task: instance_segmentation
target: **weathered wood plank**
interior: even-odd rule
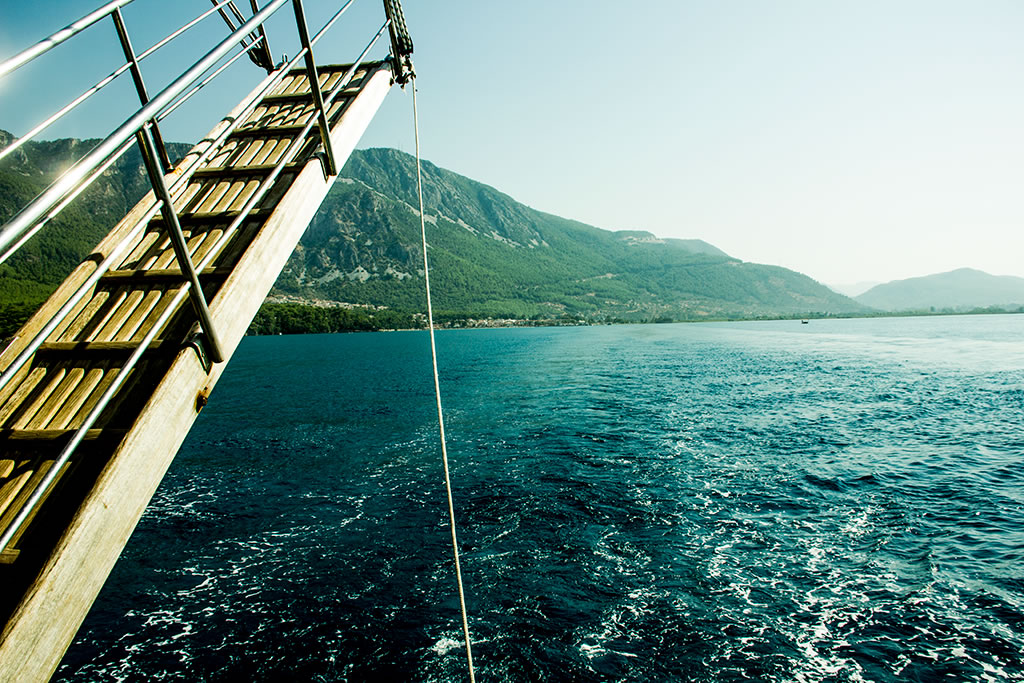
[[[153,282],[158,281],[166,283],[181,283],[186,278],[179,268],[168,268],[166,269],[148,269],[114,270],[108,272],[102,277],[101,282],[120,280],[126,280],[134,282]],[[214,279],[227,277],[231,271],[231,267],[220,266],[207,268],[198,274],[201,279]]]
[[[201,169],[194,174],[195,177],[230,177],[242,175],[252,175],[268,173],[276,168],[276,163],[258,163],[254,164],[231,166],[217,166]],[[285,170],[297,170],[301,168],[300,164],[291,163],[284,166]],[[273,150],[274,145],[265,145],[263,146]],[[259,150],[254,151],[255,157]]]
[[[129,355],[138,348],[138,342],[134,341],[119,341],[44,342],[39,349],[38,354],[57,354],[76,358],[84,356],[111,357],[119,357]],[[163,342],[157,339],[148,350],[155,353],[160,351]]]
[[[76,430],[72,429],[61,428],[59,429],[45,429],[41,430],[23,429],[0,429],[0,437],[12,441],[52,441],[68,436]],[[105,438],[119,438],[128,432],[123,429],[111,429],[91,429],[86,431],[84,440],[89,441]]]

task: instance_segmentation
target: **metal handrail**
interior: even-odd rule
[[[134,143],[130,138],[99,166],[88,175],[79,186],[65,197],[50,213],[40,227],[59,213],[132,147]],[[242,50],[215,71],[208,77],[181,96],[158,115],[157,120],[162,120],[193,96],[227,68],[241,57],[246,54],[246,50]],[[10,247],[12,253],[18,250],[26,241],[32,237],[34,233],[26,235]],[[217,144],[223,143],[223,138],[218,138]],[[186,172],[192,168],[193,164],[187,167]],[[0,389],[5,383],[0,381]]]
[[[123,250],[134,241],[161,208],[161,202],[157,200],[120,242],[107,255],[79,287],[51,317],[16,358],[0,373],[0,392],[10,382],[17,373],[33,356],[44,341],[123,254]],[[235,131],[256,107],[264,94],[270,91],[287,73],[287,68],[301,57],[301,52],[288,66],[266,79],[257,89],[252,99],[207,147],[184,170],[168,189],[175,196],[190,181],[189,172],[203,164],[215,153],[230,134]],[[130,139],[108,162],[93,173],[97,177],[115,160],[135,144]],[[232,60],[236,60],[245,53],[240,51]]]
[[[122,254],[123,248],[136,237],[161,208],[161,204],[158,200],[123,239],[97,266],[89,276],[40,330],[23,350],[0,374],[0,391],[4,388],[31,358],[45,340],[86,294],[113,265]],[[183,168],[181,173],[168,189],[173,197],[189,183],[189,173],[204,163],[217,151],[230,134],[237,129],[258,105],[262,97],[272,89],[304,56],[304,49],[262,82],[254,92],[250,100],[193,161]],[[184,101],[245,53],[241,50],[237,55],[167,109],[159,118],[169,114]],[[315,46],[327,31],[331,28],[353,2],[349,0],[321,29],[310,41]],[[133,140],[128,140],[106,163],[95,171],[86,184],[102,174],[110,165],[133,145]],[[354,72],[351,68],[338,83],[328,101],[328,108],[334,100],[337,92],[351,81]],[[357,67],[368,53],[365,49],[356,62]]]
[[[154,97],[53,184],[0,229],[0,263],[4,262],[12,253],[10,246],[28,234],[33,234],[43,225],[38,222],[57,206],[59,202],[79,184],[85,176],[98,166],[123,143],[130,138],[197,79],[228,53],[240,37],[247,34],[277,11],[288,0],[274,0]]]
[[[28,132],[11,143],[0,152],[0,161],[8,156],[48,128],[112,82],[132,67],[131,62],[125,62],[116,69]],[[215,6],[205,12],[137,55],[137,60],[140,62],[184,33],[225,5],[233,0],[223,0]],[[113,9],[107,16],[119,11],[119,7]],[[18,60],[17,55],[8,62]]]
[[[134,1],[135,0],[114,0],[109,3],[19,53],[0,64],[0,78],[36,58],[111,14],[113,11]]]
[[[199,283],[187,250],[181,247],[185,241],[160,169],[150,166],[149,158],[159,159],[162,165],[170,166],[162,142],[156,144],[153,133],[157,115],[195,81],[231,51],[239,36],[249,33],[277,11],[287,0],[274,0],[244,24],[152,99],[148,98],[137,64],[120,17],[120,8],[114,2],[107,13],[113,15],[128,62],[133,65],[133,75],[143,107],[62,176],[0,229],[0,263],[6,260],[21,245],[67,205],[69,195],[76,195],[84,189],[86,177],[116,154],[128,138],[136,136],[140,146],[154,190],[164,203],[163,209],[170,237],[183,274],[190,280]],[[206,334],[211,357],[218,362],[223,361],[223,355],[201,287],[187,288],[196,313]]]
[[[269,43],[263,26],[261,24],[258,37],[255,33],[248,35],[252,43],[246,44],[244,38],[240,43],[254,64],[267,70],[268,74],[274,71],[273,59],[269,49]],[[241,24],[245,21],[242,14],[232,0],[228,0],[218,5],[216,0],[211,0],[217,7],[217,11],[230,29],[234,31],[236,26],[224,8],[225,6],[230,9],[232,13]],[[258,12],[257,0],[251,0],[253,13]],[[255,52],[252,48],[262,42],[262,52]]]
[[[6,548],[30,516],[67,462],[140,360],[186,297],[199,288],[197,279],[191,279],[178,291],[147,333],[60,453],[13,520],[0,536],[0,549]],[[311,118],[289,146],[279,161],[239,211],[239,215],[227,226],[218,242],[194,268],[200,273],[219,256],[233,235],[248,218],[249,214],[271,188],[287,165],[308,141],[307,137],[313,126],[319,123],[317,116]],[[0,376],[0,388],[8,383],[41,344],[43,340],[114,263],[129,240],[125,238],[103,261],[97,269],[62,308],[34,338],[31,343]],[[305,59],[310,50],[352,4],[350,0],[324,26],[293,59],[269,76],[250,101],[228,126],[188,168],[194,168],[205,161],[258,104],[264,93],[269,92],[300,59]],[[389,18],[323,101],[324,112],[328,110],[351,81],[371,49],[393,23]],[[129,233],[136,236],[159,210],[165,209],[170,197],[169,192],[163,201],[157,201]],[[182,187],[188,178],[183,174],[170,189]],[[138,118],[149,105],[145,105],[131,120]],[[236,32],[247,30],[252,20]],[[187,255],[181,269],[191,262]],[[300,12],[300,0],[294,0]],[[274,3],[279,7],[285,0]],[[236,38],[234,33],[228,40]]]

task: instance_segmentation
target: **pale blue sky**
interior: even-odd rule
[[[791,267],[829,284],[902,278],[970,266],[996,274],[1024,275],[1024,110],[1024,5],[1018,2],[751,0],[619,2],[498,2],[403,0],[416,47],[423,156],[440,165],[485,182],[536,208],[610,229],[646,229],[660,236],[703,239],[742,259]],[[0,0],[0,57],[7,56],[100,3],[74,0],[26,3]],[[206,2],[139,0],[124,11],[139,49],[161,36],[171,22],[207,8]],[[94,81],[114,68],[117,48],[99,45],[113,33],[106,25],[90,30],[89,59],[49,56],[36,75],[53,83],[91,65]],[[256,67],[238,65],[236,84],[167,125],[167,138],[194,139],[240,96]],[[385,103],[362,144],[412,150],[410,97],[396,90]],[[354,56],[382,14],[377,0],[358,0],[347,29],[322,50],[322,59],[343,61]],[[0,85],[0,128],[24,133],[23,111],[43,106],[33,99],[10,100],[9,92],[28,81]],[[97,135],[104,132],[94,118],[116,106],[99,104],[57,135]],[[283,24],[270,35],[275,55],[295,47]],[[306,0],[312,24],[326,15],[329,1]],[[146,75],[155,88],[163,76],[157,62]]]

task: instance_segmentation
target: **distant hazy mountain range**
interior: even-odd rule
[[[862,281],[862,282],[839,284],[828,284],[829,288],[838,293],[854,298],[864,293],[873,287],[881,283],[878,281]]]
[[[793,271],[774,266],[745,263],[700,240],[661,239],[642,231],[611,232],[531,209],[495,189],[425,162],[422,167],[436,310],[492,317],[542,318],[580,316],[637,320],[791,316],[865,312],[865,306]],[[411,311],[424,309],[414,159],[393,149],[356,150],[279,279],[273,294],[292,300],[325,300]],[[0,267],[0,305],[26,305],[40,302],[147,188],[138,153],[133,150],[114,166],[65,215],[50,224],[21,252]],[[64,140],[30,143],[0,164],[0,221],[5,220],[97,141]],[[171,144],[172,155],[181,156],[188,146]],[[11,135],[0,130],[0,147],[8,145]]]
[[[962,268],[949,272],[895,281],[878,285],[854,298],[865,305],[887,311],[901,311],[966,310],[990,307],[1014,307],[1024,305],[1024,278],[1009,276],[996,276],[974,269]]]

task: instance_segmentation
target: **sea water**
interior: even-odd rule
[[[1024,680],[1024,315],[515,329],[441,331],[438,348],[462,562],[478,678],[491,681],[839,681]],[[159,489],[58,671],[57,680],[384,680],[445,681],[466,679],[426,332],[245,338]]]

